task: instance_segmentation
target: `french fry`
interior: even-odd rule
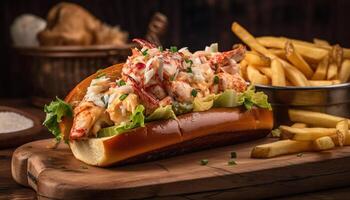
[[[324,46],[330,46],[329,42],[325,40],[316,38],[314,38],[313,41],[315,45]]]
[[[305,76],[298,70],[287,62],[273,54],[263,46],[245,29],[236,22],[234,22],[231,28],[233,32],[234,33],[246,44],[252,49],[270,58],[271,59],[275,59],[279,60],[282,64],[285,70],[286,78],[296,86],[308,86],[309,84]]]
[[[288,111],[290,120],[293,122],[299,122],[308,124],[317,127],[321,127],[332,128],[336,127],[337,123],[343,120],[344,120],[344,118],[322,113],[310,111],[300,110],[291,109],[289,110]],[[350,123],[349,119],[348,122]]]
[[[317,139],[321,137],[327,136],[331,136],[335,134],[337,132],[335,128],[298,128],[286,126],[283,125],[278,128],[281,130],[281,134],[290,139],[300,141],[312,141]]]
[[[295,49],[293,43],[292,43],[289,41],[288,40],[285,44],[285,50],[287,59],[302,72],[304,73],[304,74],[307,78],[311,78],[313,74],[313,71],[309,65],[301,56]]]
[[[308,127],[307,124],[303,123],[293,123],[295,124],[291,125],[291,127],[298,128],[307,128]]]
[[[311,79],[314,80],[325,80],[327,75],[328,67],[329,58],[327,55],[318,65],[314,74]]]
[[[338,138],[339,144],[339,146],[343,146],[349,133],[349,125],[347,120],[343,120],[339,122],[338,122],[336,126],[337,134],[336,134]]]
[[[258,67],[254,66],[257,70],[258,68],[258,70],[269,78],[271,79],[272,77],[272,71],[270,67]]]
[[[240,71],[239,71],[241,76],[246,80],[248,80],[247,73],[247,68],[248,64],[246,60],[242,60],[240,63]]]
[[[286,82],[284,70],[282,65],[281,62],[276,59],[273,59],[271,63],[271,73],[272,85],[275,86],[286,86]]]
[[[251,157],[254,158],[268,158],[275,157],[280,155],[284,155],[288,154],[297,153],[308,151],[312,151],[313,150],[313,146],[312,142],[308,141],[303,141],[285,140],[281,140],[276,142],[275,142],[256,146],[252,151],[251,153]]]
[[[332,47],[331,54],[332,63],[335,63],[339,69],[341,67],[343,56],[343,49],[337,44]]]
[[[247,61],[249,65],[252,65],[262,67],[269,67],[271,62],[270,58],[267,57],[261,54],[254,52],[246,52],[245,56],[245,60]]]
[[[270,52],[282,59],[287,60],[285,53],[285,50],[283,49],[268,49]]]
[[[304,75],[304,74],[294,67],[292,66],[288,66],[285,61],[281,59],[277,59],[279,60],[283,65],[285,72],[286,77],[289,81],[291,83],[295,86],[309,86],[310,84]],[[280,61],[284,61],[285,62],[282,62]]]
[[[338,75],[338,68],[336,64],[337,63],[331,63],[329,66],[327,74],[327,80],[330,80],[337,79]]]
[[[345,82],[349,81],[350,73],[350,60],[346,59],[347,60],[344,60],[341,66],[339,74],[339,78],[341,82],[341,83],[345,83]]]
[[[339,84],[342,82],[339,80],[310,80],[309,82],[311,86],[321,86],[334,85]]]
[[[335,145],[331,137],[329,136],[323,136],[325,137],[321,137],[313,141],[313,149],[316,151],[320,151],[332,149],[336,146]]]
[[[296,128],[307,128],[307,124],[303,123],[293,123],[295,124],[291,125],[291,127]],[[280,131],[280,138],[282,140],[289,139],[289,135],[283,134],[281,131],[282,130],[278,130]]]
[[[323,59],[328,53],[328,51],[322,48],[320,48],[315,45],[311,43],[310,44],[296,40],[292,40],[296,50],[305,58],[309,60],[315,61],[317,62]],[[268,37],[258,37],[257,39],[258,43],[259,43],[264,46],[270,48],[278,48],[282,49],[285,47],[285,43],[291,39],[280,37],[270,37],[266,36]]]
[[[269,83],[269,78],[266,76],[260,73],[257,69],[250,65],[248,65],[247,70],[247,76],[249,81],[253,84],[257,84],[268,85]]]

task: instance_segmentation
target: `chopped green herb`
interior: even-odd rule
[[[158,48],[160,52],[163,52],[163,48],[164,47],[160,46]]]
[[[230,156],[231,154],[231,158],[237,158],[237,153],[233,151],[234,152],[231,152]]]
[[[148,49],[147,49],[143,51],[141,51],[143,56],[147,56],[148,54]]]
[[[209,161],[207,160],[209,159],[202,159],[200,162],[201,165],[207,165]]]
[[[174,81],[175,79],[175,74],[170,77],[170,81]]]
[[[219,77],[218,76],[214,76],[214,84],[219,84]]]
[[[124,94],[120,96],[119,99],[122,101],[127,98],[128,94]]]
[[[176,46],[171,46],[170,49],[170,51],[174,53],[178,51]]]
[[[281,134],[281,130],[277,128],[275,130],[274,128],[271,132],[271,136],[275,138],[279,138]]]
[[[198,92],[196,89],[194,89],[191,91],[191,95],[194,97],[196,97]]]
[[[193,73],[192,70],[191,66],[190,68],[189,66],[186,71],[188,72],[186,73]]]
[[[193,64],[193,61],[189,59],[186,58],[185,61],[186,63],[190,63],[190,68]]]
[[[126,85],[126,82],[123,80],[119,80],[121,81],[118,81],[117,85],[120,86]]]
[[[303,153],[299,153],[298,152],[297,157],[302,157],[303,155]]]
[[[233,165],[237,165],[236,161],[232,159],[231,158],[228,162],[228,165],[232,166]]]

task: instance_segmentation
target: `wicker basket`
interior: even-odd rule
[[[42,106],[56,96],[63,98],[73,87],[86,77],[100,69],[107,67],[120,62],[124,62],[127,56],[131,54],[130,49],[136,45],[132,44],[122,46],[64,46],[42,47],[33,47],[29,48],[21,47],[14,47],[22,57],[26,68],[30,71],[30,80],[32,91],[32,103],[37,106]]]

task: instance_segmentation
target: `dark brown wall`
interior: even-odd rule
[[[112,1],[104,0],[95,0],[83,1],[75,0],[74,2],[84,6],[99,18],[110,24],[118,24],[130,33],[130,37],[142,37],[145,33],[148,21],[154,12],[159,11],[167,15],[170,23],[167,34],[163,42],[165,46],[173,45],[182,46],[187,46],[194,50],[200,49],[212,42],[218,42],[222,50],[228,49],[239,40],[230,32],[230,26],[233,21],[238,21],[255,35],[280,35],[309,40],[315,37],[321,38],[350,47],[350,30],[349,26],[350,14],[350,0],[344,0],[230,0],[165,0],[116,0]],[[44,18],[50,7],[61,1],[53,0],[48,1],[42,0],[5,0],[0,2],[0,25],[3,29],[0,33],[0,51],[2,58],[0,66],[1,70],[0,77],[0,97],[22,97],[30,95],[30,91],[25,90],[23,79],[29,79],[20,67],[14,67],[18,61],[11,47],[11,40],[9,34],[9,27],[16,16],[25,13],[32,13]]]

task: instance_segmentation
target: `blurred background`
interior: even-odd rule
[[[157,0],[140,1],[134,0],[125,1],[121,0],[96,0],[82,1],[67,1],[80,5],[101,21],[111,25],[119,25],[122,30],[128,32],[128,42],[133,38],[143,38],[147,33],[149,23],[156,12],[162,13],[167,19],[166,31],[160,38],[161,44],[166,47],[173,45],[180,47],[186,46],[193,50],[201,49],[213,42],[219,43],[219,50],[229,50],[233,44],[239,42],[238,38],[233,35],[230,28],[233,21],[237,21],[256,36],[269,35],[277,36],[282,35],[289,37],[312,41],[314,37],[329,40],[332,44],[339,43],[346,47],[350,47],[350,29],[348,25],[350,17],[350,1],[346,0],[252,0],[169,0],[165,1]],[[2,30],[0,34],[0,44],[2,59],[0,78],[0,97],[13,98],[31,97],[34,93],[33,84],[38,77],[32,76],[32,72],[29,68],[40,64],[33,64],[34,61],[27,61],[13,45],[10,32],[10,28],[16,17],[26,13],[33,14],[45,20],[50,9],[62,1],[54,0],[48,1],[36,0],[2,0],[0,4],[0,10],[1,14],[0,23]],[[54,91],[55,87],[47,86]],[[42,84],[48,83],[44,80]],[[44,61],[49,63],[52,61]]]

